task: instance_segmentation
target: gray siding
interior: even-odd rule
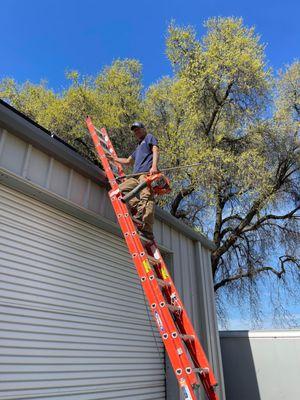
[[[300,365],[300,330],[275,331],[226,331],[220,332],[221,345],[224,370],[224,375],[227,400],[287,400],[300,398],[300,388],[298,384]]]
[[[27,133],[23,135],[20,127],[14,134],[6,129],[14,123],[7,123],[9,117],[5,116],[5,122],[0,130],[0,182],[17,190],[37,198],[41,201],[93,225],[101,228],[116,235],[121,236],[120,230],[116,224],[114,215],[105,187],[97,182],[95,167],[91,164],[91,172],[89,176],[85,160],[82,165],[67,152],[65,162],[62,160],[60,147],[56,158],[51,145],[51,138],[47,137],[48,150],[37,144],[36,136],[40,142],[44,140],[45,133],[41,136],[35,135],[36,126],[32,131],[32,136]],[[169,260],[175,282],[197,331],[211,361],[220,384],[220,399],[224,399],[222,376],[222,369],[216,320],[210,263],[210,250],[212,246],[209,241],[158,209],[154,228],[156,239]],[[176,400],[175,394],[169,398]],[[18,163],[13,162],[17,157]],[[54,148],[58,143],[53,143]]]

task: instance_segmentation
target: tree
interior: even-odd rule
[[[48,129],[72,145],[86,157],[96,162],[93,146],[86,131],[85,118],[89,114],[97,126],[105,126],[109,129],[116,148],[121,155],[133,149],[134,145],[134,139],[129,127],[131,122],[141,113],[142,105],[141,93],[142,89],[141,78],[141,65],[137,60],[117,60],[110,66],[104,68],[96,77],[81,77],[77,71],[71,71],[66,74],[70,82],[69,87],[60,93],[56,93],[52,90],[47,88],[45,80],[39,84],[27,82],[20,85],[10,78],[3,79],[0,84],[0,97],[44,127]]]
[[[266,65],[263,46],[252,28],[245,27],[241,19],[229,18],[213,18],[206,23],[207,34],[201,42],[197,40],[195,32],[191,27],[183,28],[171,24],[167,40],[167,53],[174,68],[174,78],[163,80],[149,88],[146,97],[146,104],[148,123],[159,134],[165,150],[163,156],[165,163],[181,164],[202,163],[198,168],[182,171],[173,175],[174,191],[165,204],[173,215],[212,237],[215,247],[211,257],[215,289],[220,306],[223,295],[240,298],[247,294],[256,307],[259,300],[258,284],[264,276],[273,276],[287,285],[287,275],[292,276],[297,284],[300,277],[300,263],[297,247],[299,236],[299,148],[300,64],[296,62],[275,80]],[[277,253],[277,266],[274,258]]]

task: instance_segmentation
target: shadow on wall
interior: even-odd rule
[[[261,400],[258,383],[256,371],[253,356],[247,331],[240,332],[240,331],[232,332],[220,331],[220,337],[223,368],[225,385],[226,397],[227,400]]]

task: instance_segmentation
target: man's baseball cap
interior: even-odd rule
[[[145,128],[144,124],[140,122],[134,122],[131,126],[131,130],[135,130],[137,128]]]

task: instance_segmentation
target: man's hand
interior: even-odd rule
[[[152,175],[158,173],[158,171],[157,167],[153,166],[152,166],[149,172],[151,176]]]
[[[133,162],[133,160],[131,156],[127,158],[121,158],[114,156],[110,154],[107,154],[107,159],[111,162],[127,165],[132,164]]]
[[[117,162],[117,157],[114,156],[110,154],[107,154],[106,156],[109,161],[112,162]]]

